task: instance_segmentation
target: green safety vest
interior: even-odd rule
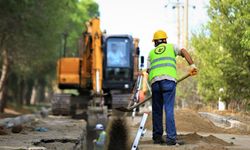
[[[100,145],[104,145],[105,143],[106,133],[107,132],[103,131],[99,134],[98,140],[97,138],[97,143]]]
[[[99,136],[95,144],[94,149],[95,150],[104,150],[105,149],[105,145],[106,133],[107,132],[103,131],[99,134]]]
[[[149,79],[151,82],[153,78],[157,76],[159,76],[166,75],[176,79],[176,56],[174,50],[174,48],[172,44],[161,44],[157,46],[157,47],[150,51],[149,55],[150,61],[150,68]]]

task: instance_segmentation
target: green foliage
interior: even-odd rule
[[[210,0],[210,6],[208,10],[208,13],[211,20],[203,30],[192,38],[192,44],[195,49],[196,56],[199,61],[198,66],[200,69],[198,80],[198,90],[205,100],[217,100],[220,94],[218,89],[224,88],[223,98],[227,101],[234,100],[240,101],[238,100],[250,99],[250,87],[249,89],[250,81],[250,33],[250,12],[249,14],[250,3],[246,0]]]
[[[10,88],[13,87],[14,91],[19,82],[23,81],[25,82],[31,80],[35,81],[38,80],[45,80],[47,85],[51,85],[51,81],[55,76],[56,64],[62,45],[62,33],[67,32],[69,33],[68,47],[76,50],[78,40],[82,33],[85,27],[84,24],[90,17],[98,16],[98,5],[92,0],[85,0],[81,1],[73,0],[0,0],[0,51],[4,48],[8,50],[11,63],[10,70],[10,78],[14,76],[17,77],[16,86],[12,81],[8,82],[11,83]]]
[[[197,90],[197,76],[192,76],[178,83],[176,87],[176,103],[178,106],[185,107],[185,105],[186,104],[191,108],[196,108],[200,103],[200,98],[198,97]],[[188,73],[189,66],[187,62],[183,57],[179,56],[178,58],[177,56],[177,69],[178,67],[177,74],[177,79],[178,79],[184,76]],[[189,53],[192,57],[193,55],[193,54],[190,50]],[[185,101],[185,103],[185,104],[183,103],[181,102]]]
[[[80,0],[77,4],[76,2],[75,8],[71,11],[75,12],[70,14],[70,21],[68,22],[64,31],[65,32],[69,34],[68,36],[67,43],[68,41],[67,48],[67,55],[71,56],[73,55],[77,55],[78,45],[79,36],[80,38],[82,35],[82,33],[85,28],[85,24],[90,18],[99,16],[98,7],[98,5],[91,0],[85,0],[81,1]]]

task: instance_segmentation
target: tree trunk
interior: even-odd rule
[[[6,102],[6,99],[4,99],[4,91],[5,91],[4,89],[6,85],[8,71],[9,65],[8,53],[7,49],[3,49],[2,54],[2,60],[3,60],[1,73],[0,82],[0,112],[4,112],[4,106]]]
[[[37,99],[39,103],[42,102],[44,102],[45,98],[45,86],[46,82],[45,84],[45,79],[42,78],[38,80],[38,86],[37,93],[38,91],[37,95]]]
[[[229,100],[225,100],[225,109],[228,110],[229,110],[229,106],[230,102]]]
[[[26,105],[30,105],[30,101],[32,94],[32,88],[34,84],[33,80],[31,79],[30,79],[26,81],[26,90],[25,95]]]
[[[37,86],[36,82],[35,82],[32,88],[32,92],[30,100],[30,104],[33,105],[37,103],[36,99],[37,91]]]
[[[7,104],[8,94],[8,84],[5,84],[7,85],[3,87],[2,96],[2,105],[1,103],[3,110],[2,112],[4,112],[4,108],[5,108]]]
[[[24,99],[23,101],[24,97],[23,94],[24,96],[24,80],[21,78],[19,78],[18,81],[18,89],[17,94],[18,92],[17,98],[17,102],[18,106],[22,107],[24,103]]]

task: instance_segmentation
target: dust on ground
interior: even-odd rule
[[[224,147],[228,146],[232,146],[233,145],[232,143],[228,143],[212,135],[206,136],[202,136],[196,133],[189,133],[191,134],[179,135],[178,134],[177,139],[185,142],[184,146],[174,146],[160,145],[156,145],[154,144],[155,149],[157,149],[157,150],[162,148],[167,149],[188,149],[196,149],[215,150],[223,150],[227,149]],[[148,139],[149,140],[143,140],[140,142],[142,149],[146,149],[151,146],[153,143],[153,141]],[[146,147],[145,145],[147,145],[147,148]]]
[[[176,109],[175,112],[175,117],[176,127],[178,132],[196,132],[215,133],[219,133],[238,134],[250,134],[249,132],[241,131],[243,130],[231,129],[225,129],[215,126],[212,122],[207,119],[202,117],[195,111],[188,109]],[[152,130],[152,114],[150,114],[145,125],[145,128],[151,130]],[[164,122],[163,125],[165,126]]]
[[[29,147],[40,146],[45,147],[52,150],[61,149],[59,150],[78,149],[75,147],[85,147],[86,143],[86,122],[83,120],[75,120],[68,117],[58,116],[49,116],[49,117],[23,124],[19,126],[20,132],[15,133],[11,130],[14,128],[2,128],[0,131],[4,133],[0,137],[0,149],[4,149],[4,147],[10,147],[13,149],[26,149]]]
[[[4,113],[0,113],[0,119],[7,118],[11,118],[16,117],[23,114],[31,114],[32,112],[33,111],[23,108],[19,108],[18,111],[13,108],[9,106],[8,107],[4,109]]]
[[[204,143],[216,145],[225,146],[230,146],[233,144],[229,143],[228,143],[212,135],[206,136],[202,136],[196,133],[190,133],[188,134],[183,135],[185,134],[183,134],[177,135],[177,139],[183,141],[185,141],[185,144],[193,144]],[[145,140],[147,141],[142,141],[141,144],[153,144],[153,140]]]

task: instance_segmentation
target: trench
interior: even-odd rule
[[[41,139],[40,141],[36,142],[33,143],[34,146],[44,147],[49,150],[87,150],[87,140],[85,131],[83,131],[80,135],[80,137],[76,139],[70,139],[66,138],[58,139]]]

